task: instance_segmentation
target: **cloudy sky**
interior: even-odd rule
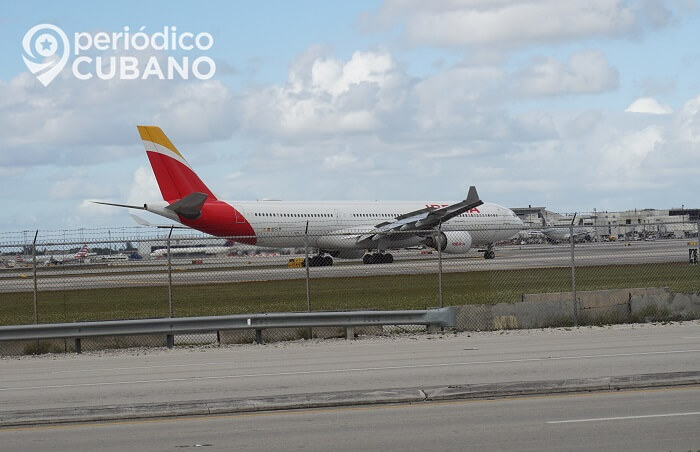
[[[476,185],[483,199],[512,207],[536,205],[562,212],[700,206],[700,4],[693,0],[520,0],[391,0],[340,2],[316,1],[223,2],[189,3],[175,9],[174,2],[14,2],[4,5],[0,21],[0,231],[129,226],[134,224],[126,211],[91,205],[89,200],[135,203],[161,199],[136,129],[137,124],[160,125],[210,187],[225,199],[346,200],[368,199],[441,201],[462,199],[469,185]],[[190,59],[203,54],[217,63],[214,77],[166,80],[77,79],[69,68],[76,55],[50,84],[44,87],[23,62],[23,38],[30,28],[43,23],[59,26],[70,38],[76,33],[120,32],[126,27],[150,34],[174,25],[178,32],[211,33],[212,48],[191,53]],[[181,50],[92,49],[85,53],[94,61],[133,55],[142,61],[183,57]]]

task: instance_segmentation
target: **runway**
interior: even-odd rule
[[[306,275],[306,268],[287,268],[286,263],[292,256],[204,258],[202,264],[193,264],[191,260],[176,259],[173,264],[173,284],[208,284],[249,281],[303,279]],[[168,276],[163,260],[154,262],[109,266],[56,267],[39,269],[38,290],[63,290],[168,285]],[[510,245],[497,248],[497,258],[487,261],[475,252],[467,256],[443,255],[442,267],[444,272],[458,272],[560,267],[569,267],[571,263],[571,247],[566,244],[554,245]],[[688,240],[647,241],[576,244],[574,251],[576,266],[682,262],[688,262]],[[315,267],[309,269],[311,278],[324,278],[385,275],[437,273],[438,269],[437,253],[423,254],[418,251],[400,251],[395,253],[396,261],[392,264],[364,265],[360,262],[337,259],[334,267]],[[33,290],[32,269],[6,269],[0,273],[0,292],[29,292]]]

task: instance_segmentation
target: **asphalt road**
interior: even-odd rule
[[[700,321],[669,325],[624,325],[602,328],[510,331],[466,334],[400,336],[349,341],[335,340],[290,342],[265,345],[244,345],[209,348],[128,350],[69,355],[11,358],[0,359],[0,416],[9,411],[207,400],[217,399],[312,394],[341,391],[562,379],[604,377],[667,372],[700,371]]]
[[[0,441],[4,450],[37,451],[41,450],[170,451],[197,449],[216,451],[244,450],[248,451],[289,450],[317,451],[344,450],[423,451],[427,450],[460,451],[519,450],[547,451],[552,450],[679,451],[696,450],[700,442],[700,387],[654,390],[475,401],[460,401],[392,406],[374,406],[155,420],[0,429]]]
[[[191,260],[178,260],[174,263],[173,284],[199,284],[245,281],[302,279],[307,272],[302,268],[286,268],[286,263],[291,256],[271,256],[267,257],[237,257],[205,258],[202,264],[193,265]],[[100,266],[75,268],[69,266],[39,270],[38,290],[58,290],[167,285],[168,275],[161,261],[160,267],[138,263],[109,267]],[[689,245],[687,240],[661,240],[618,243],[591,243],[577,244],[575,248],[575,261],[577,266],[592,265],[612,265],[650,263],[687,262]],[[443,272],[454,272],[571,266],[571,249],[568,244],[555,245],[545,245],[505,246],[498,249],[496,259],[486,260],[472,253],[468,257],[444,255]],[[336,260],[334,267],[310,268],[311,278],[323,278],[356,276],[436,273],[438,268],[437,253],[426,255],[416,251],[401,251],[394,254],[398,259],[392,264],[364,265],[355,261]],[[0,292],[29,292],[33,290],[32,269],[5,269],[0,275]]]

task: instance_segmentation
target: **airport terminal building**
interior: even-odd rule
[[[555,227],[568,227],[573,222],[574,226],[582,226],[594,228],[599,238],[613,237],[622,238],[635,236],[661,238],[680,238],[697,236],[698,226],[700,219],[700,209],[675,208],[666,210],[650,209],[636,209],[617,212],[599,211],[570,214],[565,214],[549,211],[544,207],[537,207],[530,206],[523,208],[511,208],[529,229],[539,229],[547,225]]]

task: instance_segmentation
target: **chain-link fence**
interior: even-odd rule
[[[698,224],[692,223],[657,224],[653,232],[634,225],[618,226],[613,236],[608,228],[551,227],[519,231],[487,226],[468,232],[441,230],[400,232],[389,235],[359,230],[280,236],[278,230],[262,231],[254,247],[248,237],[217,238],[179,229],[134,228],[6,234],[0,234],[0,325],[276,312],[421,309],[458,305],[458,330],[484,330],[699,318],[700,266],[698,262]],[[176,344],[245,343],[254,341],[254,332],[221,332],[176,338]],[[165,345],[165,338],[159,337],[84,339],[82,349],[155,345]],[[265,340],[344,336],[343,329],[265,330]],[[72,350],[69,342],[58,341],[45,345],[33,343],[21,344],[24,350]],[[489,237],[514,236],[505,242],[489,243]],[[358,242],[364,243],[371,252],[352,248]],[[376,327],[363,333],[382,333]]]

